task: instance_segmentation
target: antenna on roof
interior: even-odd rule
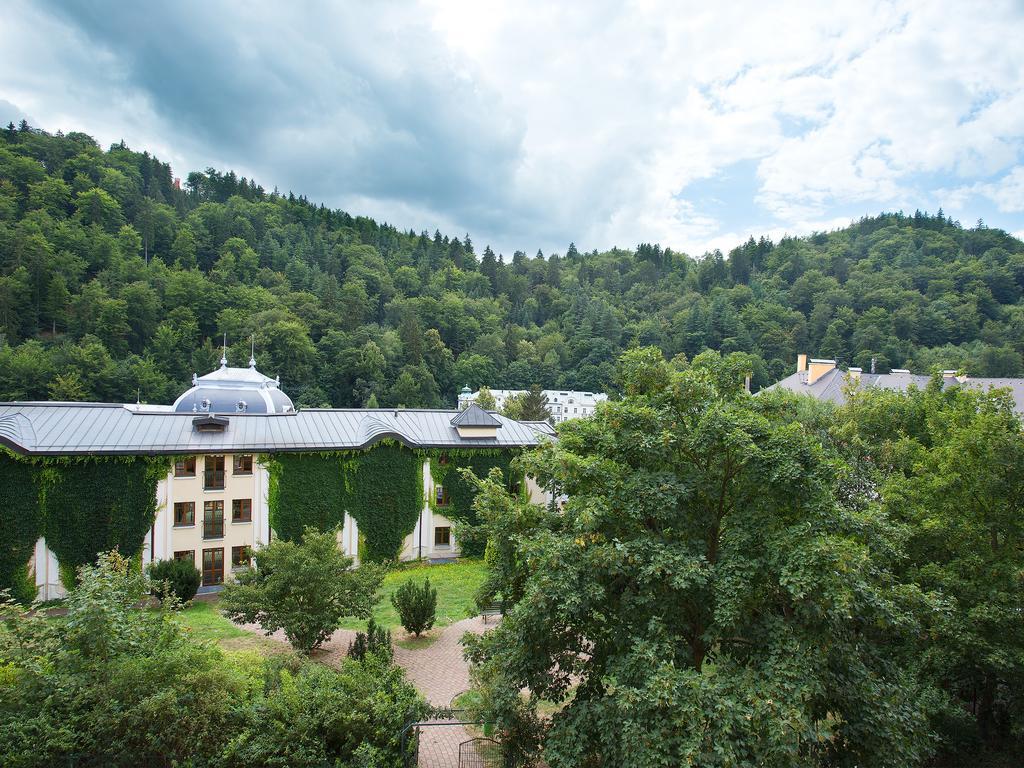
[[[249,362],[249,368],[255,368],[256,364],[254,353],[255,337],[253,333],[251,336],[251,356]]]
[[[227,335],[225,331],[223,339],[222,356],[220,363],[221,367],[224,368],[227,366],[226,349],[226,337]]]
[[[141,387],[137,388],[137,403],[135,404],[140,405],[141,403]]]

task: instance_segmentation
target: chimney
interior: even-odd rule
[[[811,359],[809,366],[808,384],[813,384],[824,375],[836,368],[836,361],[832,359]]]
[[[862,367],[848,367],[848,373],[853,380],[859,381],[861,377],[862,371]]]
[[[797,365],[797,373],[804,372],[807,368],[807,354],[798,354]]]

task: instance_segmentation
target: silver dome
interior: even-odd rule
[[[176,399],[173,405],[174,412],[212,413],[219,414],[248,413],[264,414],[271,413],[289,413],[295,410],[292,400],[279,389],[279,379],[273,379],[255,370],[255,359],[250,359],[248,368],[228,367],[226,358],[222,357],[219,369],[200,377],[193,374],[193,386]]]

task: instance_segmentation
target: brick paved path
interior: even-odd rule
[[[469,688],[469,667],[462,655],[462,647],[459,641],[465,632],[482,633],[486,628],[481,616],[463,620],[442,629],[439,638],[428,647],[410,650],[394,646],[394,662],[404,669],[410,681],[424,696],[431,705],[449,707],[453,698]],[[339,629],[312,655],[312,659],[336,665],[347,653],[349,645],[355,638],[356,631]],[[243,629],[262,635],[262,629],[258,625],[242,624]],[[287,644],[283,631],[277,631],[270,638]],[[394,634],[395,639],[404,636],[404,630],[398,627]]]

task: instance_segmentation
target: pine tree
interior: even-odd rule
[[[527,393],[522,396],[521,403],[521,414],[520,418],[525,421],[544,421],[550,418],[550,412],[547,406],[549,401],[546,396],[538,385],[534,384]]]
[[[494,253],[489,244],[485,249],[480,265],[480,273],[487,277],[491,286],[492,293],[496,290],[497,286],[498,270],[498,264]]]

